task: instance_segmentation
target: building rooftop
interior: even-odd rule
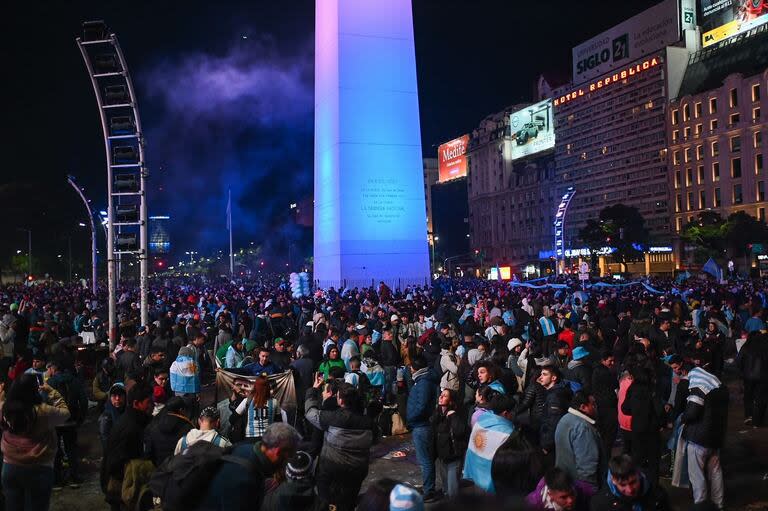
[[[768,24],[764,24],[748,31],[698,51],[690,56],[688,65],[680,88],[679,97],[698,94],[702,92],[720,87],[728,75],[739,73],[745,76],[753,76],[762,72],[768,67]]]

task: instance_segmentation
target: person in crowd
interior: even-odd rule
[[[501,484],[507,492],[517,491],[521,497],[528,493],[531,488],[519,488],[520,476],[515,476],[515,481],[511,485],[507,479],[512,471],[506,459],[497,461],[498,450],[510,440],[512,440],[509,450],[515,452],[515,459],[520,459],[519,451],[527,450],[520,434],[513,436],[517,431],[513,422],[515,403],[511,396],[499,394],[494,398],[490,412],[482,414],[472,428],[464,463],[463,478],[473,481],[479,489],[489,493],[495,493],[497,481],[505,481]],[[538,477],[532,480],[534,485]],[[517,470],[523,467],[519,464]]]
[[[290,354],[287,350],[289,344],[287,340],[283,338],[277,338],[274,343],[274,351],[270,353],[270,359],[276,368],[278,372],[282,372],[288,369],[291,362],[291,358]]]
[[[253,443],[238,443],[229,455],[242,460],[242,463],[222,463],[216,472],[199,504],[195,509],[199,511],[249,511],[261,508],[265,495],[265,481],[281,472],[289,460],[295,455],[301,436],[292,426],[282,423],[277,423],[269,426],[260,441]],[[245,466],[249,467],[246,471]]]
[[[749,333],[745,342],[738,353],[736,362],[742,377],[744,393],[743,399],[744,413],[744,424],[759,427],[764,426],[765,415],[768,404],[768,335],[758,331]]]
[[[233,403],[229,405],[232,411],[229,420],[232,427],[232,440],[237,441],[245,439],[258,442],[271,424],[282,421],[282,411],[278,402],[271,395],[271,391],[267,377],[262,375],[256,378],[253,382],[252,389],[249,396],[238,401],[236,405]]]
[[[393,342],[393,333],[390,328],[382,329],[382,337],[380,342],[374,348],[377,352],[378,361],[384,370],[385,378],[385,399],[388,405],[394,403],[396,394],[395,387],[397,369],[401,364],[400,352]]]
[[[316,478],[319,500],[322,506],[334,505],[338,511],[349,511],[354,509],[356,499],[363,481],[368,473],[370,448],[373,442],[373,422],[371,418],[362,414],[362,402],[357,390],[347,383],[339,383],[337,401],[339,408],[335,410],[321,410],[319,391],[325,381],[319,374],[311,388],[307,392],[305,406],[305,415],[308,422],[324,432],[323,446],[319,458],[319,467]]]
[[[593,497],[590,503],[590,511],[671,511],[666,493],[660,486],[651,484],[637,465],[629,455],[623,454],[611,459],[608,465],[609,469],[605,487]]]
[[[114,360],[110,357],[105,357],[99,365],[99,372],[93,377],[91,388],[93,399],[98,403],[100,411],[106,404],[109,397],[108,393],[112,386],[116,382],[114,379]]]
[[[315,464],[313,457],[304,451],[297,451],[295,455],[286,462],[283,481],[273,490],[266,495],[262,507],[262,511],[281,511],[285,510],[298,511],[314,511],[316,504],[316,495],[314,489],[315,483],[313,475]]]
[[[258,353],[258,360],[255,361],[240,368],[231,368],[227,371],[237,374],[249,376],[256,376],[263,375],[268,376],[276,374],[281,371],[270,361],[270,350],[267,348],[259,348]]]
[[[443,492],[449,497],[454,497],[458,495],[459,487],[459,469],[463,455],[466,449],[469,433],[466,418],[456,409],[459,405],[457,391],[449,389],[442,389],[439,395],[437,407],[432,415],[431,424],[434,444],[433,451],[435,455],[437,468],[436,472],[442,484]]]
[[[440,388],[452,390],[456,392],[459,391],[461,382],[459,374],[459,365],[461,361],[456,355],[456,350],[458,343],[445,340],[441,345],[440,367],[441,371]]]
[[[658,485],[659,465],[661,455],[660,448],[661,441],[659,433],[665,423],[662,399],[656,394],[652,369],[643,364],[631,368],[632,382],[628,389],[622,405],[622,412],[632,417],[631,449],[632,457],[640,465],[651,484]]]
[[[159,414],[154,417],[145,432],[145,448],[146,456],[153,462],[155,466],[159,466],[167,457],[173,455],[177,444],[190,430],[194,429],[194,424],[189,418],[191,406],[182,397],[171,397]]]
[[[412,433],[412,437],[421,471],[423,482],[424,498],[427,503],[436,500],[435,485],[435,469],[431,446],[432,431],[430,427],[430,420],[437,391],[437,383],[424,357],[415,357],[410,367],[414,383],[408,399],[407,406],[406,422]]]
[[[151,419],[152,408],[151,390],[148,386],[136,384],[127,393],[126,409],[114,425],[107,440],[106,454],[102,460],[106,482],[105,492],[107,501],[114,511],[120,510],[121,505],[121,494],[125,468],[130,460],[144,458],[144,432]]]
[[[79,377],[59,369],[58,362],[49,362],[47,368],[47,384],[58,391],[64,398],[70,413],[69,420],[57,427],[57,431],[59,438],[59,445],[56,456],[54,466],[57,488],[67,482],[72,488],[77,488],[82,482],[79,471],[79,465],[80,455],[78,445],[78,432],[86,417],[88,406],[88,399],[83,385]],[[64,460],[65,456],[68,463],[68,468],[65,473]]]
[[[168,369],[163,368],[156,369],[151,382],[153,406],[153,415],[157,415],[163,408],[167,402],[173,395],[170,384],[170,374]]]
[[[339,354],[339,349],[333,345],[328,351],[327,359],[320,364],[318,370],[327,381],[333,368],[338,368],[342,370],[342,372],[346,371],[346,366],[343,360],[340,359]]]
[[[196,354],[195,349],[189,346],[185,346],[180,349],[175,361],[171,364],[169,372],[170,378],[170,387],[174,394],[181,397],[188,395],[197,396],[201,391],[201,381],[200,368],[196,360]]]
[[[125,381],[126,374],[136,374],[141,372],[141,367],[142,363],[137,352],[137,344],[135,338],[130,337],[124,340],[122,349],[117,356],[115,362],[115,374],[117,381]]]
[[[595,489],[599,488],[602,483],[602,477],[605,473],[606,461],[606,456],[596,423],[597,408],[594,397],[582,389],[574,394],[567,412],[558,422],[555,433],[556,466],[563,470],[576,480],[590,484]]]
[[[546,392],[544,411],[539,432],[539,445],[544,455],[548,457],[550,465],[554,463],[556,429],[561,417],[567,413],[569,404],[572,398],[572,391],[561,380],[561,372],[554,367],[546,366],[541,369],[540,374],[537,380],[544,388]]]
[[[169,365],[166,361],[166,354],[162,347],[156,346],[150,346],[148,355],[144,360],[142,366],[144,374],[143,382],[151,382],[154,376],[156,371],[164,369],[168,371]]]
[[[688,458],[687,466],[695,503],[711,500],[720,509],[724,509],[724,487],[722,469],[720,462],[720,450],[723,445],[727,427],[729,393],[727,389],[717,377],[701,368],[697,367],[688,372],[689,391],[682,419],[684,426],[682,436],[687,442],[686,454]]]
[[[617,396],[618,380],[614,372],[615,358],[611,350],[603,350],[601,354],[599,363],[594,366],[592,373],[592,390],[597,408],[597,425],[603,444],[603,451],[609,458],[618,432],[618,400]]]
[[[98,420],[100,443],[101,441],[103,455],[106,455],[107,441],[110,433],[114,425],[125,410],[126,402],[126,392],[124,384],[119,382],[112,385],[107,394],[109,396],[103,411]]]
[[[556,467],[549,470],[539,482],[534,491],[526,497],[527,510],[532,511],[589,511],[589,501],[595,492],[591,485],[582,481],[577,481],[565,470]]]
[[[591,392],[592,382],[592,367],[589,362],[590,352],[584,346],[580,345],[573,349],[572,356],[572,360],[567,364],[566,379],[576,384],[578,388],[587,392]]]
[[[208,442],[214,445],[224,448],[231,447],[231,442],[226,438],[220,435],[217,430],[219,429],[221,424],[219,410],[215,407],[209,406],[202,409],[198,418],[199,429],[197,428],[190,429],[183,437],[179,439],[173,453],[176,455],[183,453],[192,445],[201,441]]]
[[[245,357],[244,346],[245,339],[239,338],[232,341],[227,350],[225,355],[223,367],[226,369],[237,368],[241,367]]]
[[[10,511],[38,510],[47,511],[54,483],[54,460],[57,450],[57,437],[56,428],[64,424],[69,420],[70,414],[65,400],[57,390],[47,384],[39,385],[36,375],[26,374],[20,376],[10,387],[2,404],[2,426],[3,432],[0,444],[3,456],[2,477],[2,486],[6,509]]]

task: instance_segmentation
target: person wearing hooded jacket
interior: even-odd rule
[[[154,418],[147,428],[145,434],[145,442],[146,456],[158,467],[169,456],[173,455],[178,442],[183,437],[191,430],[194,429],[194,425],[184,413],[189,409],[184,399],[180,397],[172,397],[166,404],[162,411]]]
[[[431,449],[431,437],[430,418],[436,398],[437,385],[434,377],[424,358],[419,356],[412,361],[411,369],[414,383],[411,389],[407,405],[406,419],[407,425],[411,429],[418,462],[421,468],[425,501],[431,501],[435,495],[435,467]]]
[[[351,384],[341,383],[336,398],[339,406],[338,410],[321,410],[319,391],[324,382],[321,376],[317,376],[312,388],[308,389],[305,402],[305,416],[309,423],[324,432],[324,439],[319,459],[317,478],[318,497],[324,506],[335,505],[338,511],[350,511],[354,508],[361,485],[368,473],[370,450],[373,440],[373,422],[371,418],[362,414],[362,403],[358,391]]]
[[[661,487],[651,484],[629,455],[623,454],[610,459],[605,488],[592,497],[590,504],[590,511],[667,511],[671,510],[666,493]]]
[[[567,366],[567,379],[577,383],[581,386],[581,390],[591,393],[592,381],[592,367],[588,364],[589,351],[582,346],[578,346],[573,350],[572,359]]]

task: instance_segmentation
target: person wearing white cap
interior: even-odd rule
[[[404,484],[397,484],[392,490],[390,494],[390,502],[389,511],[423,511],[424,507],[423,498],[416,489]]]

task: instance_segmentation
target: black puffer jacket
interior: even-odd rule
[[[737,363],[743,379],[750,381],[768,381],[768,336],[761,334],[750,334],[746,343],[742,346],[737,359]]]
[[[722,385],[705,395],[700,388],[690,388],[682,421],[685,425],[682,436],[687,440],[707,448],[722,448],[727,428],[728,407],[729,397],[727,387]]]
[[[584,391],[591,393],[592,381],[592,368],[586,360],[573,360],[567,364],[566,378],[579,383]]]
[[[530,423],[537,426],[540,424],[544,416],[546,408],[546,401],[547,391],[539,382],[532,382],[527,386],[514,415],[518,415],[530,409]]]
[[[567,413],[568,407],[573,395],[569,387],[558,381],[554,386],[546,391],[545,413],[542,422],[540,430],[540,446],[549,451],[553,450],[555,446],[555,431],[558,423],[562,416]]]
[[[186,435],[194,427],[191,421],[181,413],[161,411],[154,419],[147,428],[145,435],[145,446],[148,458],[158,467],[168,456],[173,455],[176,446],[180,438]]]
[[[663,408],[660,400],[656,395],[655,390],[653,385],[649,383],[642,383],[636,379],[629,387],[625,399],[622,404],[622,413],[632,416],[632,431],[636,433],[648,433],[657,432],[663,423]]]
[[[432,429],[434,437],[434,452],[437,458],[445,462],[449,462],[462,458],[467,448],[469,432],[466,418],[457,412],[455,412],[450,415],[444,415],[439,406],[432,415]]]
[[[609,369],[602,364],[598,363],[593,369],[592,374],[592,389],[598,408],[616,409],[618,402],[616,391],[618,387],[618,378]]]

